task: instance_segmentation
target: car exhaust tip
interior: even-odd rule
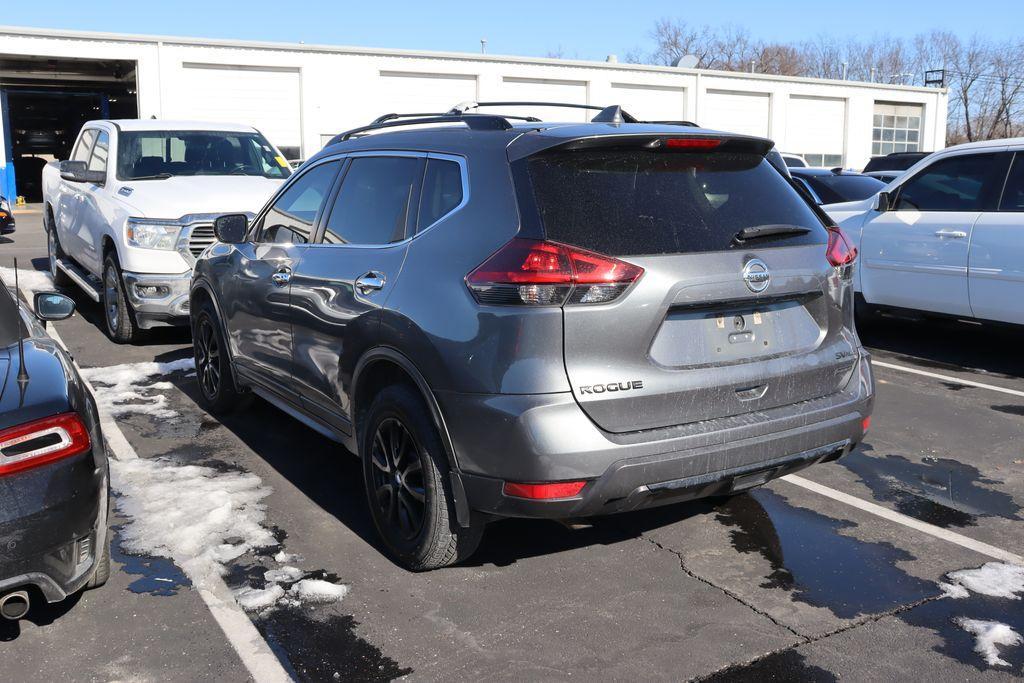
[[[9,620],[18,620],[24,617],[28,613],[30,606],[30,599],[28,593],[23,590],[8,593],[0,597],[0,616]]]

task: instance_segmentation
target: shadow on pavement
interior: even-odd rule
[[[69,612],[77,605],[82,595],[81,591],[58,603],[47,603],[40,592],[33,588],[29,588],[31,603],[30,610],[23,620],[30,622],[38,626],[45,626],[49,625]],[[17,639],[21,633],[21,622],[0,619],[0,642],[9,642]]]

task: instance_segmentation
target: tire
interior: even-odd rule
[[[48,208],[44,216],[47,238],[49,271],[55,286],[59,288],[69,286],[72,282],[65,272],[56,266],[56,262],[65,258],[65,255],[60,245],[53,219]]]
[[[124,344],[138,341],[142,336],[142,332],[136,323],[134,313],[126,297],[122,272],[115,253],[111,252],[106,257],[104,262],[102,292],[102,303],[105,326],[110,339],[116,343]]]
[[[108,533],[99,554],[93,574],[85,586],[86,590],[100,587],[108,581],[111,567],[110,554],[110,544],[112,540],[111,535]]]
[[[192,316],[192,333],[197,382],[199,386],[199,403],[204,409],[213,414],[226,414],[240,410],[248,401],[250,394],[241,394],[236,388],[234,372],[226,352],[226,346],[214,305],[207,301],[200,305],[197,312]]]
[[[469,557],[477,549],[483,534],[484,523],[476,518],[467,529],[457,523],[446,454],[438,432],[419,393],[406,385],[390,385],[377,394],[360,426],[360,449],[369,508],[376,528],[388,552],[399,564],[413,571],[433,570],[454,564]]]

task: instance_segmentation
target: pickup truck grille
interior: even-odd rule
[[[209,224],[194,225],[189,236],[188,249],[194,258],[198,258],[201,253],[209,246],[217,241],[214,232],[213,226]]]

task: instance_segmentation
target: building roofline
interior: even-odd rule
[[[692,69],[654,65],[488,54],[313,44],[138,34],[132,34],[11,26],[0,25],[0,35],[28,37],[60,38],[75,40],[100,40],[129,43],[160,44],[302,52],[314,52],[339,54],[400,57],[419,57],[437,59],[502,63],[533,64],[537,65],[690,75],[708,75],[716,77],[771,81],[778,81],[924,93],[948,93],[948,88],[938,88],[793,76],[700,69]]]

